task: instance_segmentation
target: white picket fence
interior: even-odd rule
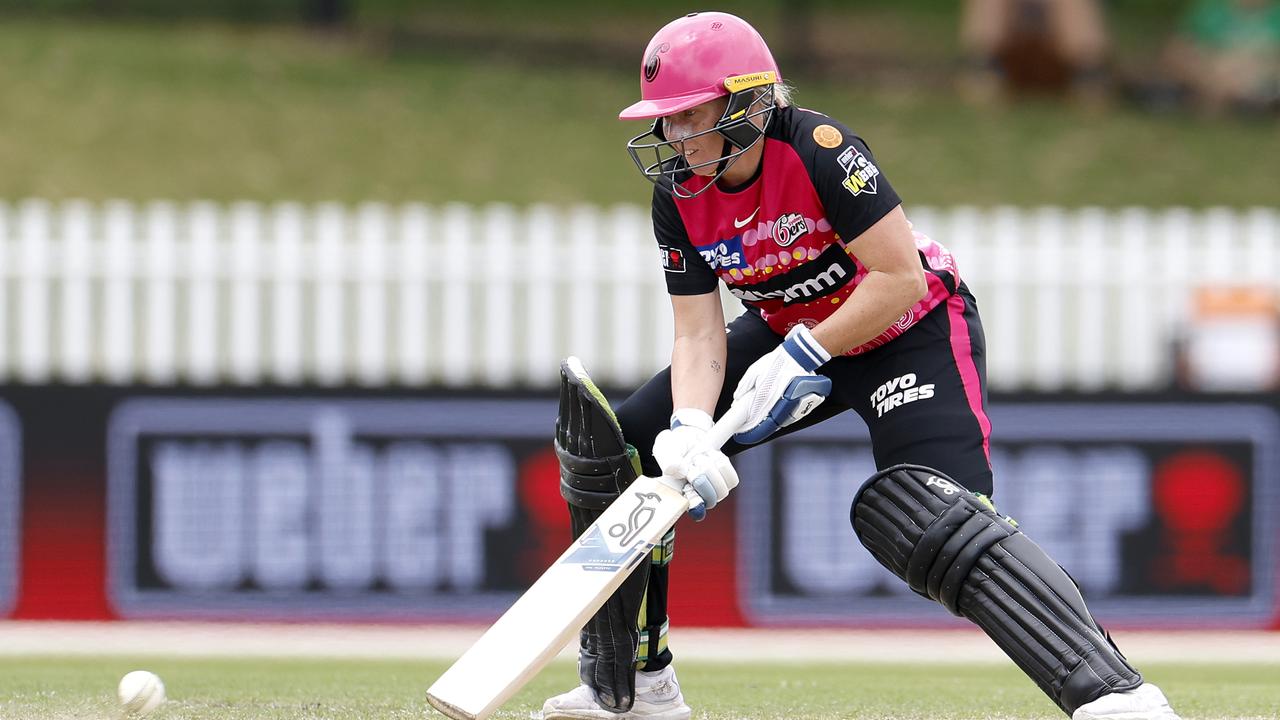
[[[422,386],[544,387],[555,383],[559,358],[577,353],[600,380],[616,386],[634,386],[668,361],[670,346],[670,312],[645,207],[464,206],[299,205],[43,202],[0,203],[0,383],[339,384]],[[1203,285],[1280,284],[1280,210],[1189,209],[958,209],[907,208],[914,225],[952,249],[982,311],[988,340],[992,389],[1146,389],[1167,383],[1171,364],[1169,344],[1186,314],[1191,291]],[[726,294],[726,312],[739,313],[740,305]]]

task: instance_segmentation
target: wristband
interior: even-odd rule
[[[783,345],[788,354],[807,372],[812,372],[825,363],[831,360],[831,356],[812,335],[808,327],[802,324],[797,324],[787,335]]]
[[[670,428],[674,429],[681,426],[689,426],[706,431],[710,430],[714,423],[712,417],[707,413],[700,409],[687,407],[674,410],[670,420]]]

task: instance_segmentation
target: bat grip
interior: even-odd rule
[[[709,443],[716,448],[721,448],[746,420],[749,410],[747,403],[734,403],[714,425],[708,433]]]
[[[748,406],[744,403],[732,405],[728,411],[717,421],[708,434],[709,443],[717,449],[721,448],[738,429],[746,419],[748,412]],[[696,492],[691,484],[686,483],[681,489],[689,503],[689,514],[696,521],[700,521],[705,518],[706,512],[705,503],[700,495]]]

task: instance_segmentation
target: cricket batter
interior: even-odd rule
[[[993,506],[983,332],[975,302],[946,248],[911,228],[893,188],[864,140],[835,119],[792,105],[775,60],[758,31],[734,15],[707,11],[679,18],[658,31],[645,50],[640,71],[641,100],[620,112],[620,118],[653,120],[652,128],[627,145],[642,174],[653,183],[652,218],[674,314],[675,338],[670,368],[655,376],[613,412],[588,379],[563,366],[557,438],[562,483],[576,537],[641,473],[686,478],[712,509],[739,483],[728,458],[742,449],[853,409],[867,422],[879,471],[852,498],[851,521],[856,539],[911,588],[983,629],[1055,704],[1075,720],[1178,720],[1163,695],[1125,659],[1091,615],[1069,575]],[[690,718],[666,644],[667,567],[675,538],[670,535],[581,632],[578,688],[545,701],[543,718]],[[705,439],[713,420],[736,400],[750,403],[750,417],[722,450]],[[748,309],[726,327],[717,287],[721,281]]]

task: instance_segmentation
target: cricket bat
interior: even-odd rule
[[[560,557],[427,691],[428,702],[440,712],[456,720],[485,720],[551,661],[640,563],[648,561],[652,549],[692,504],[703,502],[684,480],[640,476]],[[713,426],[709,438],[715,447],[721,447],[746,418],[748,408],[734,406]]]

